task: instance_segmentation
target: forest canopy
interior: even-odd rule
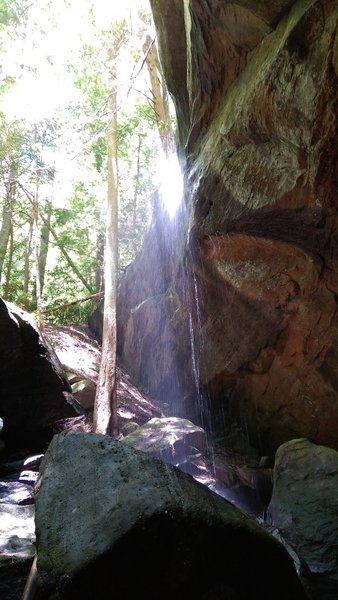
[[[111,118],[109,100],[112,73],[111,60],[114,54],[114,73],[116,92],[116,125],[115,130],[118,171],[118,269],[120,274],[138,253],[150,223],[154,190],[158,183],[159,161],[173,149],[173,117],[157,54],[156,41],[149,4],[146,0],[119,3],[100,0],[0,0],[0,47],[2,68],[0,74],[0,278],[2,297],[30,311],[42,311],[45,319],[61,322],[83,321],[102,291],[108,167],[107,128]],[[74,302],[92,296],[92,301]],[[66,304],[67,309],[53,310]]]

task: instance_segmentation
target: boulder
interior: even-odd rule
[[[177,598],[195,599],[222,598],[293,600],[306,598],[290,557],[282,545],[257,524],[210,490],[173,466],[107,436],[69,431],[54,437],[42,462],[39,481],[36,488],[36,525],[39,589],[37,598],[47,600],[97,600],[110,597],[146,597],[150,600]]]
[[[6,303],[0,299],[0,416],[3,421],[2,438],[6,443],[22,447],[37,444],[40,437],[51,437],[53,424],[59,420],[81,414],[81,408],[71,394],[71,389],[58,360],[53,350],[36,326],[32,316],[10,303]]]
[[[268,519],[273,526],[277,528],[285,540],[295,551],[300,559],[306,567],[305,575],[309,582],[315,600],[336,600],[338,596],[338,519],[337,506],[338,484],[338,453],[334,450],[311,443],[305,439],[295,439],[284,444],[277,450],[274,472],[274,481],[272,498],[268,510]]]
[[[164,417],[160,418],[153,418],[144,424],[133,429],[124,436],[121,441],[133,447],[148,453],[176,466],[182,471],[191,475],[197,480],[211,487],[215,482],[213,467],[208,465],[208,446],[205,431],[187,419],[176,417]]]
[[[143,451],[147,452],[177,466],[181,465],[194,451],[206,452],[206,444],[205,433],[202,428],[195,425],[189,420],[176,417],[152,418],[143,425],[139,427],[128,435],[124,437],[123,442]]]

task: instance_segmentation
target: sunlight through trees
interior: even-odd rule
[[[159,66],[149,5],[146,0],[120,3],[107,3],[102,0],[62,0],[56,3],[49,0],[0,0],[0,46],[2,69],[0,75],[0,279],[2,296],[30,310],[39,311],[41,321],[45,310],[47,319],[61,322],[82,321],[93,308],[95,299],[82,303],[70,303],[103,291],[103,242],[105,234],[105,204],[108,175],[107,127],[110,120],[109,102],[110,72],[107,57],[112,38],[112,23],[125,21],[125,34],[116,65],[118,95],[116,137],[119,180],[118,207],[118,276],[133,259],[140,248],[151,219],[153,195],[159,158],[162,154],[164,132],[173,146],[172,120],[169,109],[170,104]],[[159,117],[159,101],[164,103],[165,116]],[[69,304],[67,310],[53,311],[49,309]],[[157,77],[158,87],[153,86]]]

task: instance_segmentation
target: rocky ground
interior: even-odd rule
[[[45,329],[45,335],[53,347],[63,367],[72,386],[73,393],[86,412],[88,424],[90,425],[101,354],[99,345],[90,332],[86,325],[77,325],[63,326],[48,324]],[[158,404],[143,390],[136,386],[131,377],[119,366],[117,372],[117,388],[119,424],[122,434],[134,426],[143,424],[151,418],[164,416],[163,411],[165,407]]]
[[[231,451],[210,448],[204,430],[190,421],[172,415],[165,404],[157,402],[135,383],[123,368],[119,365],[117,388],[119,425],[121,441],[149,453],[177,466],[227,499],[252,516],[260,519],[271,495],[271,471],[258,466],[257,460],[244,460]],[[34,485],[37,480],[44,449],[21,448],[10,454],[4,446],[0,451],[0,597],[4,600],[20,598],[35,552],[34,501]],[[52,346],[70,382],[73,394],[84,410],[84,415],[61,420],[55,427],[55,433],[67,429],[91,432],[92,413],[100,360],[100,347],[85,325],[61,326],[47,324],[43,335]]]
[[[285,484],[294,488],[293,480],[310,482],[305,466],[309,463],[311,473],[316,473],[311,484],[310,503],[318,488],[322,499],[323,483],[328,476],[331,487],[325,485],[327,501],[321,513],[315,504],[315,516],[309,516],[306,494],[298,490],[293,506],[289,506],[290,494],[287,487],[285,495],[278,481],[278,475],[284,474],[277,462],[275,466],[275,484],[273,502],[267,511],[272,491],[272,466],[263,457],[243,455],[231,448],[210,442],[205,431],[199,426],[186,419],[171,414],[168,406],[153,399],[119,366],[117,391],[120,440],[124,444],[143,451],[174,465],[224,498],[261,524],[286,546],[300,573],[306,562],[317,574],[317,565],[320,565],[320,577],[306,577],[303,583],[316,590],[310,598],[330,600],[336,597],[337,584],[334,564],[326,559],[327,552],[335,554],[335,517],[327,517],[334,504],[336,484],[331,480],[337,459],[334,451],[307,443],[309,447],[303,458],[299,456],[298,447],[307,440],[295,440],[298,446],[288,459],[295,472]],[[35,485],[46,448],[38,444],[11,450],[4,444],[0,449],[0,600],[18,600],[22,595],[35,553]],[[100,358],[100,347],[85,326],[66,326],[47,325],[44,334],[47,343],[51,344],[70,382],[73,394],[83,409],[83,415],[62,419],[55,424],[54,433],[69,429],[88,432],[92,431],[92,415]],[[295,541],[284,526],[290,522],[289,512],[285,521],[284,514],[288,510],[301,525]],[[319,470],[327,463],[328,475],[314,471],[315,452],[320,453]],[[328,520],[331,537],[325,532],[325,544],[321,537],[320,545],[325,549],[317,553],[318,531],[326,532]],[[294,550],[300,546],[302,561]]]
[[[175,416],[167,404],[158,402],[147,394],[147,391],[135,383],[127,372],[119,365],[117,373],[118,416],[121,439],[133,446],[158,456],[176,465],[210,487],[246,512],[257,517],[262,515],[271,495],[271,469],[266,467],[257,457],[244,456],[230,448],[215,445],[207,439],[204,430],[187,420]],[[86,424],[90,431],[93,404],[100,360],[100,347],[86,325],[67,326],[47,325],[45,333],[53,347],[72,385],[73,394],[86,411]],[[71,419],[69,427],[82,429],[82,420]]]
[[[34,501],[34,485],[37,479],[40,465],[43,455],[41,448],[20,448],[13,453],[0,441],[0,507],[0,599],[5,600],[12,600],[20,598],[35,552]],[[85,325],[67,326],[47,325],[43,335],[52,346],[71,384],[74,395],[83,407],[85,416],[62,420],[59,425],[60,429],[69,428],[90,431],[93,404],[100,358],[100,349]],[[119,407],[118,411],[121,431],[135,428],[154,417],[163,417],[160,407],[143,392],[136,388],[131,379],[122,369],[118,368],[118,397]]]

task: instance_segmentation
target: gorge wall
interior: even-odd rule
[[[165,77],[177,110],[179,154],[185,167],[185,204],[175,223],[164,219],[159,205],[141,255],[128,269],[121,284],[119,299],[120,328],[118,334],[120,355],[132,372],[154,395],[193,418],[198,411],[197,390],[206,396],[212,413],[223,409],[247,429],[252,444],[269,453],[289,439],[300,437],[338,449],[338,354],[337,299],[338,295],[337,146],[338,7],[335,0],[277,0],[269,3],[258,0],[171,0],[151,0]]]

